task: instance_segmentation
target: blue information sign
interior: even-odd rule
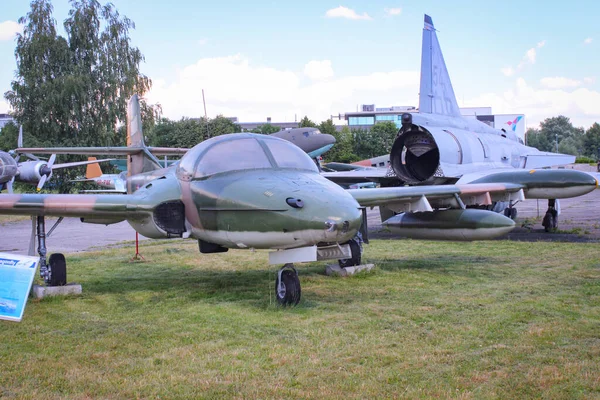
[[[24,256],[5,253],[0,253],[0,319],[15,321],[21,321],[39,261],[39,257]]]

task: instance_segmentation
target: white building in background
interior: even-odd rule
[[[1,129],[7,124],[10,122],[14,122],[14,119],[8,114],[0,114],[0,129]]]
[[[383,121],[393,121],[399,128],[401,125],[401,115],[406,112],[415,113],[419,111],[413,106],[398,106],[379,108],[372,104],[369,104],[360,106],[360,111],[354,112],[347,112],[340,115],[340,119],[345,119],[350,128],[370,129],[375,123]],[[477,119],[497,129],[512,130],[520,139],[525,140],[525,118],[524,114],[492,114],[492,107],[466,107],[459,110],[463,116]]]

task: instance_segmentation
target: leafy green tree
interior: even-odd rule
[[[582,128],[577,128],[572,125],[569,118],[561,115],[562,116],[547,118],[541,122],[539,130],[533,129],[528,129],[527,134],[527,144],[540,150],[556,152],[558,142],[558,151],[568,154],[578,155],[582,154],[584,146],[584,132]]]
[[[65,37],[58,35],[52,7],[50,0],[32,0],[30,12],[18,21],[24,25],[23,33],[18,35],[15,53],[17,65],[16,78],[11,84],[12,90],[6,92],[5,97],[12,107],[16,121],[24,127],[24,145],[29,146],[109,146],[123,143],[123,136],[117,130],[118,124],[125,122],[127,101],[132,94],[137,93],[141,96],[151,87],[151,80],[139,72],[139,65],[144,59],[139,49],[131,46],[129,32],[134,26],[133,21],[120,15],[111,3],[101,6],[97,0],[70,0],[71,8],[68,18],[64,22]],[[64,169],[55,173],[54,181],[61,183],[60,190],[67,190],[70,186],[67,181],[76,174],[72,169]],[[61,156],[61,163],[74,158]],[[144,103],[142,110],[144,116],[144,108],[153,107]]]
[[[177,147],[190,148],[208,138],[241,131],[241,127],[230,120],[222,116],[218,116],[208,121],[208,127],[205,118],[196,119],[184,118],[179,121],[173,121],[163,117],[153,128],[148,136],[150,144],[154,146],[167,147]]]
[[[299,127],[317,127],[317,125],[311,120],[306,116],[304,116],[300,121],[299,123]]]
[[[18,127],[14,123],[10,122],[3,127],[0,131],[0,151],[7,151],[15,149],[17,147],[18,135]]]
[[[266,134],[270,134],[275,133],[280,131],[282,129],[278,126],[269,124],[263,124],[252,130],[250,131],[253,133]]]
[[[371,158],[381,154],[377,154],[371,135],[369,131],[365,129],[351,129],[353,137],[353,151],[359,159],[364,159]]]
[[[595,123],[585,132],[585,136],[583,142],[584,151],[584,155],[598,160],[598,156],[600,147],[600,124]]]
[[[390,152],[398,131],[398,129],[394,122],[390,121],[384,121],[376,123],[371,129],[370,133],[373,144],[374,151],[376,156],[387,154]]]
[[[331,134],[336,138],[336,142],[332,148],[324,155],[327,162],[332,161],[350,163],[361,160],[354,152],[354,137],[349,127],[345,125],[340,132],[336,130]],[[320,124],[320,130],[324,133],[329,133],[322,128]]]

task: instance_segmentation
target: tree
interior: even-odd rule
[[[300,121],[299,123],[299,127],[317,127],[317,125],[311,120],[306,116],[304,116]]]
[[[230,120],[222,116],[218,116],[208,121],[208,126],[204,117],[197,119],[184,118],[179,121],[173,121],[163,117],[153,128],[148,135],[150,144],[154,146],[165,147],[177,147],[190,148],[208,138],[241,131],[241,127]]]
[[[383,155],[390,153],[393,144],[398,133],[398,129],[395,123],[391,121],[384,121],[376,123],[372,128],[370,132],[373,147],[373,151],[377,154],[375,156]]]
[[[50,0],[34,0],[27,15],[18,20],[24,26],[23,33],[18,35],[15,53],[17,65],[16,77],[5,97],[14,110],[14,117],[19,124],[23,125],[25,145],[46,146],[108,146],[123,143],[123,136],[117,130],[118,124],[126,121],[126,107],[129,97],[136,92],[141,96],[151,87],[151,80],[139,72],[139,65],[144,59],[140,50],[130,44],[129,30],[134,28],[134,22],[120,15],[110,3],[103,6],[96,0],[70,0],[71,8],[68,18],[64,21],[65,37],[58,36]],[[57,181],[66,181],[60,189],[67,189],[68,175],[74,175],[73,169],[57,171]],[[143,103],[143,117],[154,116],[154,112],[147,113],[149,105]],[[61,161],[66,161],[68,157],[61,157]]]
[[[15,149],[17,147],[18,135],[18,127],[14,123],[10,122],[4,126],[0,131],[0,151],[7,151]]]
[[[328,162],[331,161],[350,163],[361,160],[354,152],[354,138],[349,126],[344,126],[340,132],[336,130],[332,135],[336,138],[336,142],[332,148],[332,149],[325,153],[325,157]],[[324,133],[330,133],[328,132],[324,132],[322,127],[320,124],[320,130]]]
[[[599,158],[600,148],[600,124],[594,123],[585,133],[583,143],[584,151],[584,155],[597,159]]]
[[[268,123],[259,126],[251,131],[253,133],[266,134],[270,134],[275,133],[280,131],[282,129],[278,126],[272,125]]]
[[[566,153],[576,155],[582,154],[584,146],[584,132],[582,128],[575,128],[567,117],[561,115],[557,117],[547,118],[540,123],[540,130],[528,129],[527,134],[527,144],[540,150],[556,152],[558,143],[558,151]]]

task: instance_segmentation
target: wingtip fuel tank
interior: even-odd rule
[[[491,211],[475,209],[451,209],[431,212],[404,213],[396,215],[382,223],[393,232],[404,237],[416,239],[463,241],[482,240],[492,239],[510,232],[515,226],[514,221],[500,214]]]

